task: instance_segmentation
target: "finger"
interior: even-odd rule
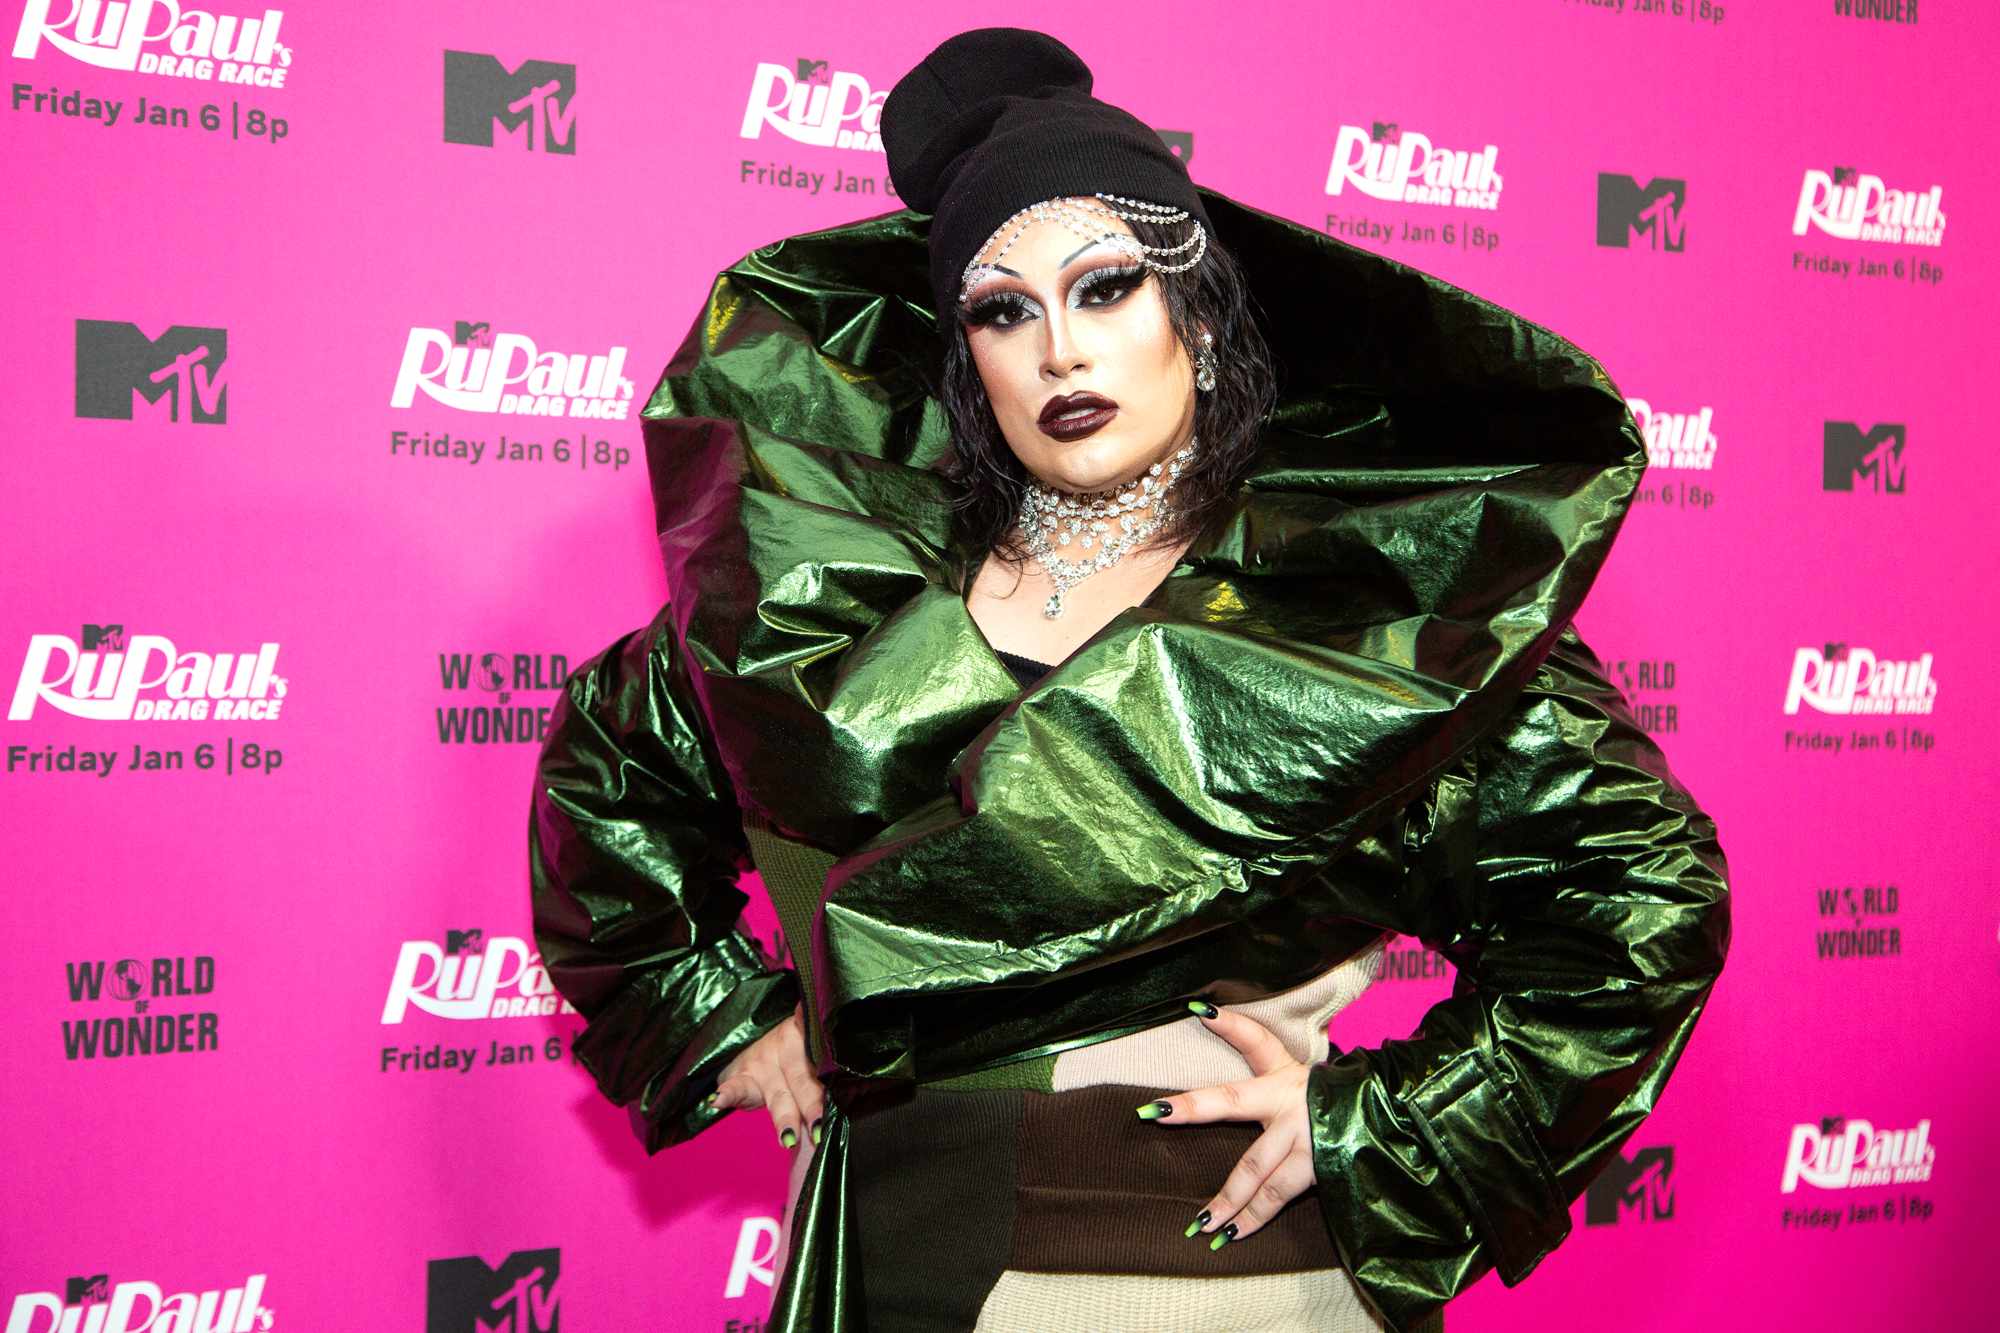
[[[787,1149],[795,1148],[802,1136],[803,1125],[796,1099],[780,1072],[774,1071],[767,1074],[762,1089],[766,1105],[781,1143]]]
[[[1311,1186],[1313,1178],[1310,1160],[1299,1150],[1296,1131],[1288,1127],[1275,1127],[1263,1133],[1239,1161],[1217,1195],[1206,1205],[1207,1220],[1200,1229],[1213,1234],[1210,1247],[1214,1250],[1231,1241],[1245,1239],[1267,1224],[1284,1206]]]
[[[723,1110],[753,1108],[763,1105],[761,1092],[755,1080],[746,1073],[737,1073],[721,1081],[709,1102],[712,1109]]]
[[[824,1092],[807,1052],[802,1010],[798,1010],[780,1027],[776,1055],[779,1075],[790,1092],[799,1114],[802,1131],[818,1143],[818,1125],[824,1113]]]
[[[1278,1037],[1266,1026],[1245,1014],[1196,1001],[1189,1005],[1207,1028],[1224,1039],[1243,1055],[1253,1074],[1262,1075],[1294,1063],[1294,1058]]]
[[[811,1069],[802,1060],[787,1060],[782,1067],[783,1075],[807,1135],[816,1146],[819,1141],[819,1123],[824,1113],[824,1100],[822,1087]]]
[[[1136,1109],[1139,1117],[1171,1126],[1199,1124],[1222,1121],[1267,1120],[1277,1109],[1269,1091],[1253,1079],[1198,1088],[1147,1103]]]

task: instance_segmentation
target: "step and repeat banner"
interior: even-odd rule
[[[877,128],[886,90],[943,37],[996,21],[1053,31],[1094,66],[1098,93],[1152,123],[1203,184],[1448,279],[1566,334],[1603,361],[1647,437],[1652,466],[1579,628],[1720,829],[1734,884],[1735,948],[1688,1056],[1622,1159],[1576,1202],[1569,1240],[1517,1289],[1488,1277],[1447,1312],[1456,1329],[1984,1328],[1973,1263],[1997,1243],[2000,896],[1996,894],[1993,461],[1979,421],[1994,381],[1995,11],[1961,0],[1447,0],[1426,4],[600,4],[11,0],[5,10],[8,435],[0,609],[5,876],[0,1041],[8,1184],[0,1228],[4,1333],[757,1331],[767,1315],[788,1157],[757,1112],[652,1158],[566,1053],[579,1019],[552,991],[529,932],[525,833],[534,759],[565,674],[653,611],[663,595],[636,415],[723,265],[769,240],[895,209]],[[1344,1047],[1405,1034],[1452,983],[1441,961],[1405,940],[1331,1034]],[[781,948],[761,899],[749,926]]]

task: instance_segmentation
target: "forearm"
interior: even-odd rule
[[[1465,882],[1438,888],[1438,901],[1451,904],[1434,943],[1460,966],[1453,996],[1428,1012],[1413,1038],[1343,1055],[1315,1069],[1308,1086],[1316,1175],[1325,1221],[1363,1287],[1398,1327],[1420,1316],[1493,1268],[1509,1286],[1525,1277],[1569,1232],[1568,1208],[1655,1106],[1720,973],[1729,938],[1726,868],[1713,823],[1678,783],[1581,643],[1567,632],[1507,728],[1476,752],[1477,806]]]

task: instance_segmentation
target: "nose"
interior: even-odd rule
[[[1045,332],[1041,373],[1046,380],[1060,380],[1089,368],[1090,358],[1077,340],[1066,310],[1059,306],[1047,314],[1042,322]]]

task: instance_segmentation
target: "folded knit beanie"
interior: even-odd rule
[[[1128,112],[1091,96],[1092,72],[1068,46],[1046,34],[1021,28],[991,27],[962,32],[941,44],[893,86],[882,108],[881,131],[891,183],[907,207],[932,216],[929,235],[931,281],[939,317],[956,302],[962,272],[995,230],[1018,210],[1049,198],[1102,193],[1184,209],[1207,230],[1208,221],[1186,167],[1149,126]]]

